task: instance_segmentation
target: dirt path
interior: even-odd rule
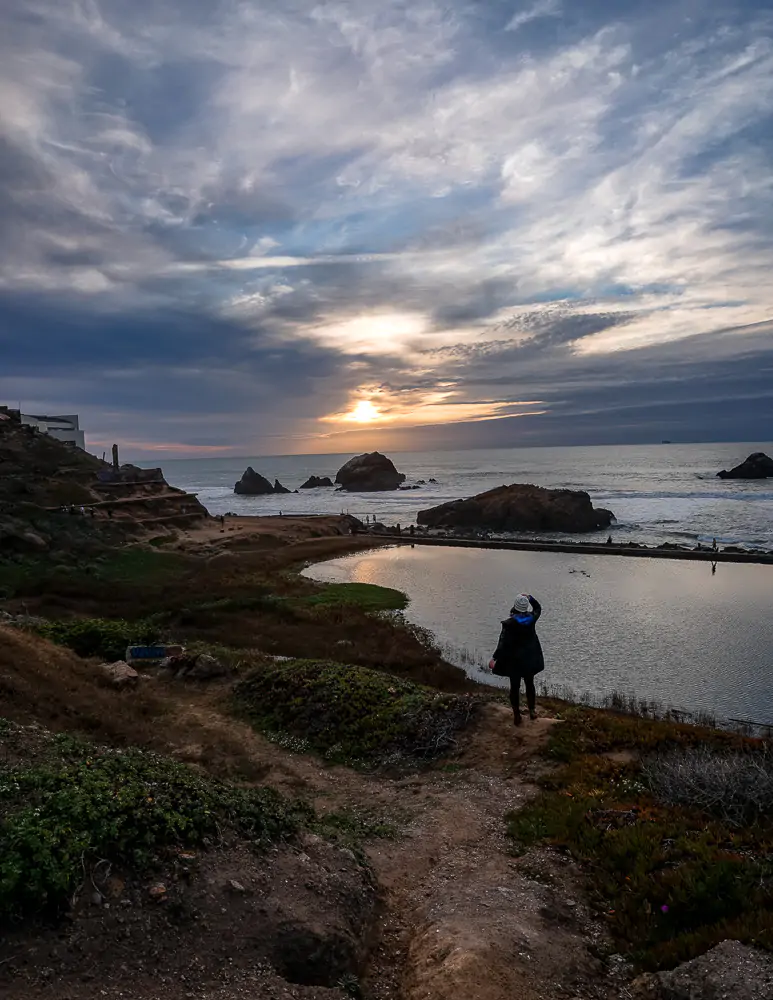
[[[395,779],[365,775],[342,767],[326,767],[312,757],[291,753],[261,737],[245,725],[221,715],[215,705],[205,697],[187,704],[188,719],[212,740],[225,725],[231,741],[237,738],[265,781],[294,794],[309,796],[320,810],[360,806],[398,822],[400,837],[371,844],[368,852],[385,900],[378,938],[365,981],[367,996],[373,1000],[457,1000],[461,997],[483,1000],[546,1000],[550,998],[605,998],[620,995],[591,951],[601,934],[584,905],[572,866],[549,852],[532,852],[521,858],[511,856],[505,829],[504,814],[520,807],[537,791],[529,779],[538,753],[556,720],[545,717],[514,730],[509,709],[490,704],[462,743],[456,757],[430,771]],[[177,753],[195,760],[195,745]]]

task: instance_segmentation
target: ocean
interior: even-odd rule
[[[652,546],[667,541],[685,544],[710,543],[715,536],[721,545],[773,548],[773,481],[719,480],[715,473],[735,465],[756,450],[773,455],[773,443],[768,443],[526,448],[416,453],[389,453],[397,468],[407,476],[406,485],[432,478],[438,480],[419,489],[370,494],[348,494],[329,489],[304,490],[296,494],[253,497],[235,495],[232,488],[247,466],[294,490],[311,475],[335,477],[337,470],[352,454],[171,460],[162,463],[168,482],[194,493],[213,515],[231,512],[242,515],[350,513],[364,520],[367,514],[387,524],[414,524],[418,510],[454,499],[468,497],[500,485],[518,482],[550,487],[587,490],[595,505],[610,509],[618,518],[611,531],[616,542],[638,541]],[[590,540],[607,537],[607,530],[581,537]]]

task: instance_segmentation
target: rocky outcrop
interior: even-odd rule
[[[716,474],[723,479],[756,479],[773,478],[773,460],[761,451],[749,455],[745,461],[730,470],[723,470]]]
[[[252,467],[248,467],[243,474],[240,480],[234,485],[234,492],[237,494],[252,495],[258,495],[273,494],[276,488],[264,477],[255,471]]]
[[[100,668],[104,682],[117,689],[122,689],[132,687],[136,687],[139,679],[139,675],[136,670],[124,661],[117,661],[111,664],[103,664]]]
[[[231,675],[232,669],[216,658],[206,653],[192,654],[183,652],[179,654],[169,656],[160,663],[160,671],[163,676],[174,677],[179,680],[192,680],[205,681],[222,678]]]
[[[735,1000],[769,1000],[773,995],[773,958],[761,950],[747,946],[737,941],[726,940],[703,955],[685,963],[670,971],[643,976],[632,983],[632,995],[638,1000],[719,1000],[726,997]]]
[[[553,490],[527,484],[514,484],[493,489],[469,499],[454,501],[418,512],[417,523],[428,527],[482,529],[497,531],[535,531],[588,532],[608,527],[615,517],[610,511],[593,507],[589,496],[585,491]]]
[[[292,491],[285,487],[276,478],[272,486],[269,480],[255,471],[252,467],[248,467],[243,474],[240,480],[235,484],[234,489],[235,494],[252,495],[283,494],[290,494]]]
[[[405,480],[405,475],[398,472],[390,459],[377,452],[357,456],[351,459],[340,468],[336,476],[335,483],[340,485],[341,489],[351,492],[368,492],[396,490]]]
[[[306,482],[301,485],[300,489],[310,489],[327,487],[331,487],[334,485],[332,481],[329,477],[323,477],[311,476]]]

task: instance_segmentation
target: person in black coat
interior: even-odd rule
[[[516,599],[510,613],[510,617],[503,621],[498,644],[489,665],[494,674],[510,677],[510,699],[514,715],[514,725],[519,726],[522,720],[519,703],[521,681],[523,677],[529,714],[532,720],[536,718],[536,696],[534,677],[544,669],[544,658],[539,638],[536,632],[536,625],[542,610],[540,603],[532,595],[521,594]]]

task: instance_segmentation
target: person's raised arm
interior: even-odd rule
[[[535,622],[538,620],[542,612],[542,607],[540,603],[537,599],[530,595],[529,594],[529,599],[532,606],[535,620]]]

